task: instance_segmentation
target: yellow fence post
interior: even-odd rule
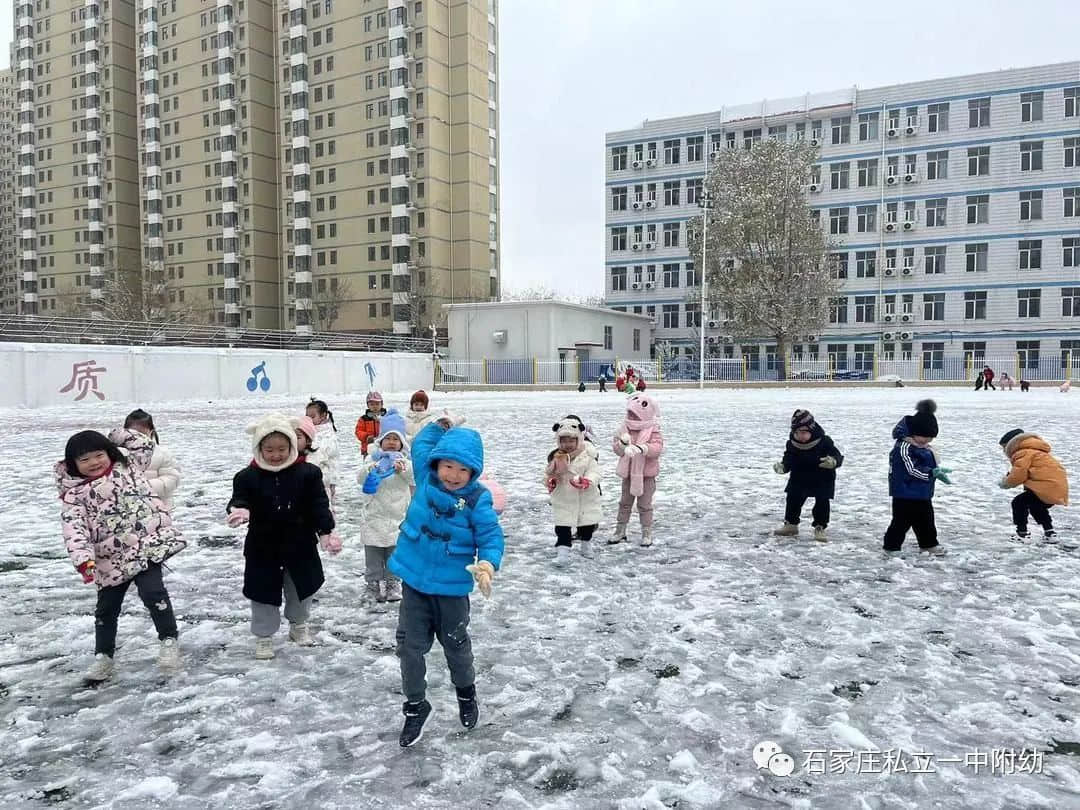
[[[482,381],[484,385],[488,384],[487,363],[486,357],[482,359]]]
[[[878,356],[876,350],[872,355],[872,370],[873,378],[877,380],[878,374]]]
[[[1071,381],[1072,377],[1071,364],[1072,366],[1072,350],[1068,350],[1070,351],[1066,354],[1066,381]]]
[[[532,363],[533,371],[533,385],[538,384],[538,361],[535,356]]]
[[[1015,356],[1015,365],[1016,375],[1019,380],[1023,375],[1021,370],[1020,359],[1020,355],[1018,351]]]
[[[663,361],[662,354],[657,359],[657,381],[658,383],[663,381],[663,373],[662,369]]]
[[[743,380],[745,383],[748,379],[748,358],[744,353],[742,356],[742,362]]]

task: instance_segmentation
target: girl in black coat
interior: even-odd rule
[[[295,434],[290,421],[284,416],[272,415],[247,429],[253,436],[253,462],[234,476],[232,497],[227,507],[229,526],[249,525],[244,548],[245,564],[243,593],[252,603],[252,631],[256,638],[256,659],[273,658],[273,636],[280,624],[280,609],[284,592],[285,614],[290,623],[289,639],[304,646],[313,644],[307,624],[312,597],[325,581],[317,544],[333,555],[341,550],[341,541],[333,532],[335,524],[319,467],[299,460]]]
[[[802,508],[808,498],[813,497],[815,501],[812,512],[815,541],[825,541],[830,515],[830,501],[835,495],[836,469],[843,463],[843,456],[832,440],[816,422],[810,412],[802,409],[794,411],[791,422],[791,434],[786,446],[782,461],[774,463],[774,471],[780,474],[791,474],[785,490],[787,494],[784,525],[774,533],[781,536],[796,536]]]

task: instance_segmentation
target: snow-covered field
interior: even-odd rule
[[[250,457],[243,424],[271,406],[298,409],[304,403],[271,398],[208,404],[179,403],[152,408],[163,437],[185,469],[175,515],[190,544],[166,579],[178,611],[185,668],[169,680],[157,673],[153,627],[133,589],[120,624],[117,677],[93,691],[79,680],[92,655],[93,588],[82,585],[64,554],[50,469],[72,431],[116,426],[128,408],[105,404],[0,414],[8,427],[0,463],[0,807],[233,808],[545,807],[554,808],[1080,808],[1080,516],[1055,507],[1060,543],[1021,545],[1010,540],[1009,498],[996,484],[1007,466],[996,439],[1013,426],[1042,433],[1075,477],[1080,469],[1080,394],[909,389],[659,392],[667,447],[657,499],[657,546],[606,546],[562,572],[551,567],[554,539],[540,473],[555,419],[572,410],[594,426],[602,447],[606,511],[613,516],[618,489],[608,444],[623,401],[615,392],[435,394],[433,404],[463,412],[485,436],[489,470],[508,489],[507,554],[490,602],[476,596],[472,615],[482,724],[463,734],[438,644],[429,658],[429,696],[437,711],[420,745],[404,752],[396,745],[401,720],[394,610],[361,606],[363,553],[356,544],[326,564],[327,580],[312,615],[321,647],[299,650],[280,637],[276,660],[253,661],[247,602],[241,597],[242,534],[222,524],[232,476]],[[925,394],[938,398],[942,463],[954,468],[954,486],[938,488],[938,526],[948,557],[921,560],[911,537],[902,559],[884,559],[879,548],[889,511],[886,478],[891,426]],[[779,541],[769,534],[781,521],[784,479],[773,473],[794,407],[809,407],[845,452],[828,544],[810,541],[808,508],[799,541]],[[333,402],[349,461],[342,532],[347,544],[359,521],[352,426],[362,402]],[[773,740],[796,761],[788,778],[756,768],[753,747]],[[988,767],[1004,748],[1039,752],[1011,763],[1024,773],[991,774]],[[870,750],[900,749],[909,773],[887,773]]]

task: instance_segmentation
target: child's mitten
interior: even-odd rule
[[[834,470],[837,466],[837,458],[830,456],[825,456],[820,460],[819,467],[828,470]]]
[[[95,570],[96,566],[94,560],[87,560],[78,566],[77,571],[81,574],[84,584],[92,584],[95,580]]]
[[[624,455],[628,457],[633,457],[639,455],[643,453],[641,446],[632,444],[630,444],[625,447],[624,451]]]
[[[576,476],[569,480],[570,485],[576,489],[585,490],[589,488],[592,482],[588,478]]]
[[[491,586],[494,574],[494,568],[491,563],[485,560],[480,560],[475,564],[471,564],[465,567],[473,576],[477,586],[485,597],[491,597]]]
[[[546,482],[546,487],[548,492],[551,493],[556,489],[558,482],[557,478],[553,477],[549,477]]]
[[[937,467],[932,470],[932,477],[946,484],[951,485],[951,480],[947,475],[953,471],[949,468],[941,467]]]
[[[774,463],[772,467],[775,473],[782,475],[787,472],[782,461],[777,461],[779,462]]]

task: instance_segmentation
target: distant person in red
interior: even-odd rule
[[[997,390],[993,383],[995,372],[988,365],[985,366],[983,371],[984,385],[984,390],[988,390],[992,389]]]
[[[616,379],[616,390],[622,393],[625,389],[626,383],[626,377],[620,374]]]

